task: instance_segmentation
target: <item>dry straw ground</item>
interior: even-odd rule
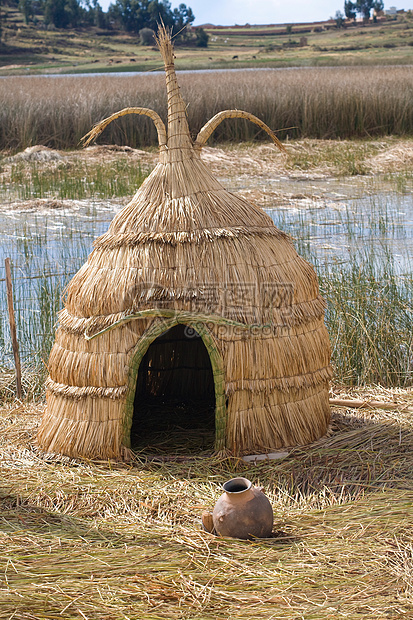
[[[350,393],[337,390],[335,396],[372,398],[398,402],[398,411],[335,409],[330,434],[311,447],[296,448],[285,461],[248,465],[234,459],[219,461],[209,458],[164,463],[137,461],[128,465],[105,462],[80,462],[41,455],[32,444],[43,406],[11,404],[0,409],[1,439],[1,556],[0,617],[26,620],[65,619],[216,619],[243,618],[247,619],[404,618],[413,617],[413,578],[412,510],[413,432],[411,416],[402,410],[413,402],[411,391],[377,389]],[[260,541],[240,541],[213,537],[199,528],[201,510],[212,507],[220,493],[219,484],[238,473],[264,485],[275,510],[274,538]]]

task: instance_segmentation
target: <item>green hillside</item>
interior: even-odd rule
[[[322,23],[221,28],[214,26],[204,27],[209,36],[208,48],[195,47],[194,28],[187,41],[177,42],[177,68],[190,69],[249,67],[324,66],[376,64],[411,64],[413,60],[413,13],[409,11],[400,13],[393,19],[379,17],[377,23],[353,22],[342,28],[337,28],[334,19]],[[99,28],[93,25],[74,28],[57,28],[51,25],[46,26],[42,15],[26,24],[22,14],[16,6],[2,6],[2,43],[0,47],[0,75],[6,75],[49,72],[140,71],[153,70],[159,68],[159,56],[155,47],[139,44],[139,35],[120,29],[114,25],[110,28]]]

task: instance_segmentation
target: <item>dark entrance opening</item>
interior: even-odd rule
[[[178,324],[162,334],[150,345],[139,366],[135,395],[131,435],[131,444],[134,451],[170,454],[187,454],[213,451],[215,436],[215,393],[213,372],[208,352],[199,334],[192,328],[182,324]]]

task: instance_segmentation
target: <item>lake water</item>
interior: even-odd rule
[[[274,205],[269,199],[263,204],[276,226],[293,236],[298,251],[320,268],[342,269],[353,260],[364,261],[375,259],[378,278],[390,260],[393,268],[402,278],[404,273],[411,273],[413,262],[413,195],[407,191],[397,191],[392,184],[358,178],[341,180],[331,179],[294,179],[283,177],[262,181],[260,190],[280,193]],[[0,228],[0,305],[6,309],[4,258],[10,257],[12,262],[16,312],[22,357],[26,364],[46,357],[53,337],[57,311],[61,306],[61,295],[69,280],[85,261],[92,248],[93,240],[105,231],[113,217],[123,206],[119,200],[86,200],[82,201],[65,201],[65,209],[21,209],[17,203],[4,208]],[[2,311],[0,325],[0,363],[11,365],[11,349],[6,312]],[[249,188],[251,180],[241,178],[224,180],[224,185],[230,189],[243,191]]]
[[[61,77],[69,78],[78,77],[130,77],[148,75],[165,75],[164,68],[159,70],[137,71],[130,70],[120,71],[104,71],[96,72],[50,73],[22,74],[17,77],[23,77],[28,79],[42,77],[52,78]],[[176,75],[185,74],[200,74],[223,73],[256,72],[269,71],[279,72],[303,70],[310,70],[315,68],[310,66],[304,67],[292,66],[294,67],[267,67],[245,68],[199,69],[176,70]],[[317,67],[317,70],[328,71],[334,71],[337,67]],[[11,76],[3,75],[0,79],[6,79]]]

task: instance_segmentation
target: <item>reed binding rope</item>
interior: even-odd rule
[[[244,330],[260,330],[271,327],[271,324],[262,325],[260,324],[247,324],[225,318],[219,315],[206,315],[198,313],[178,312],[175,310],[153,309],[148,309],[123,317],[111,325],[94,334],[89,336],[85,330],[84,337],[87,341],[92,340],[105,333],[112,330],[122,324],[129,322],[133,320],[151,318],[165,318],[170,319],[176,317],[177,321],[181,323],[185,323],[189,322],[197,325],[208,324],[222,325],[240,328]]]

